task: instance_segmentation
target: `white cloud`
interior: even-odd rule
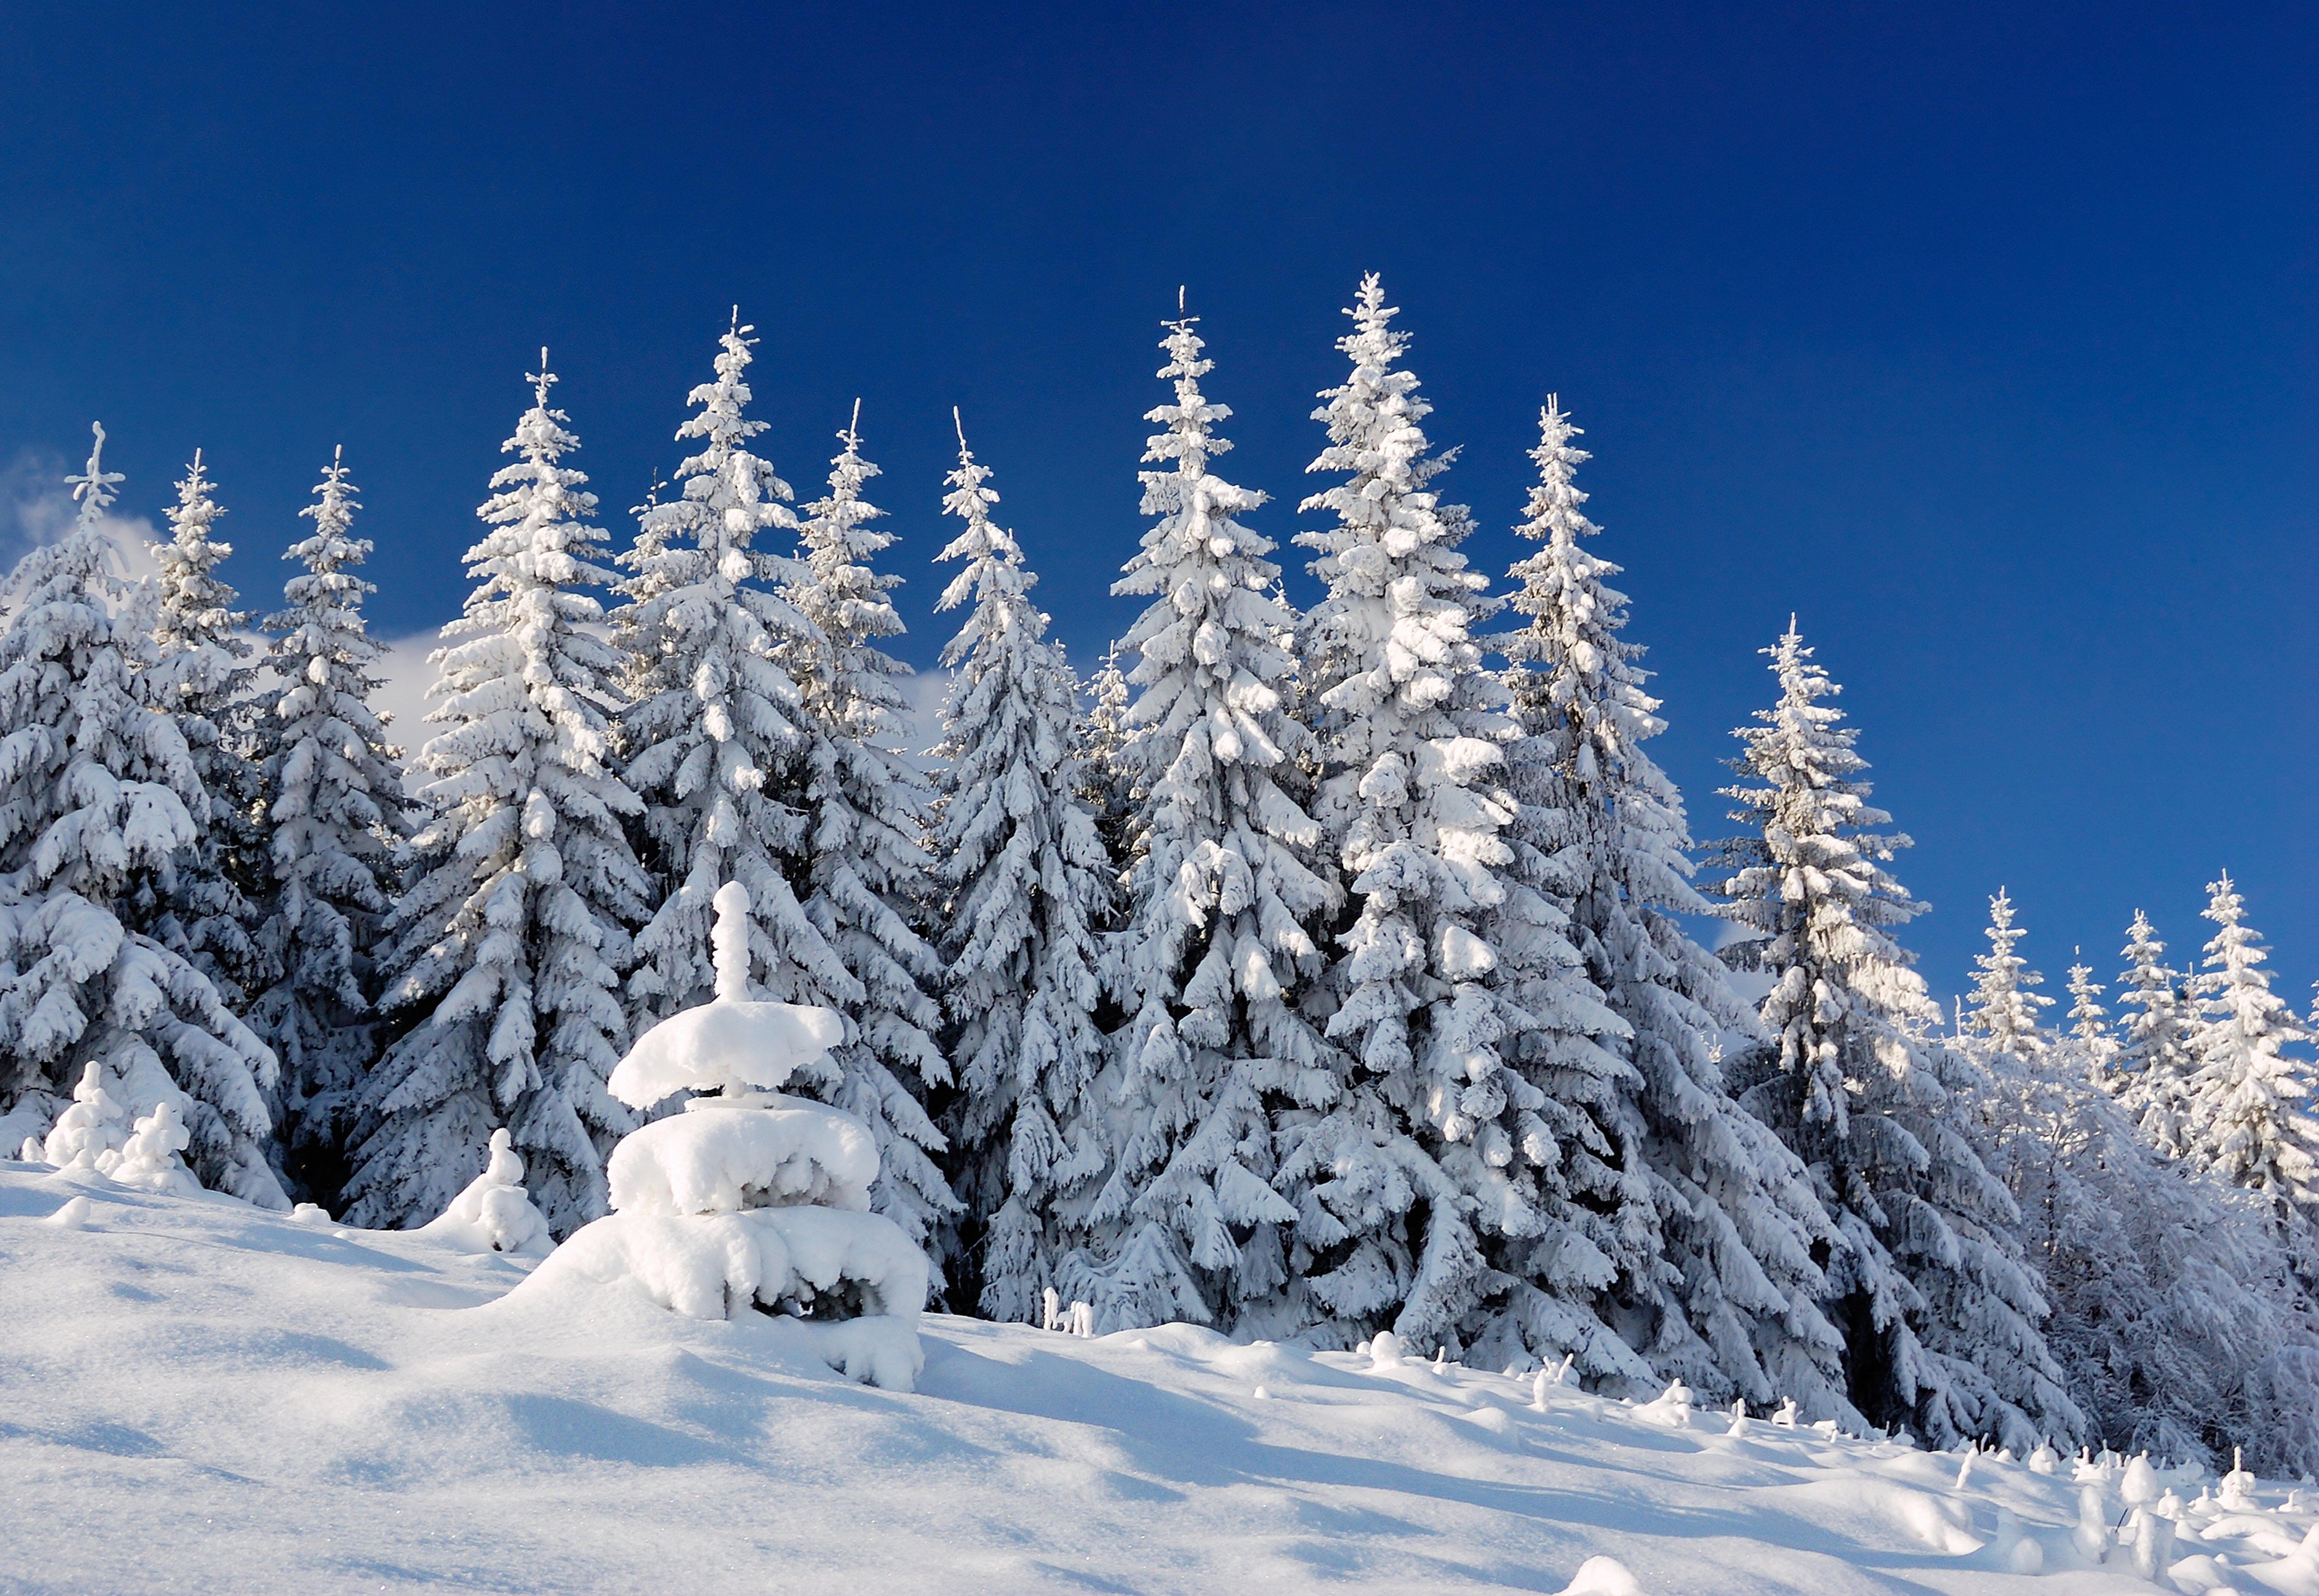
[[[388,740],[404,748],[406,766],[415,765],[418,749],[439,729],[424,724],[429,706],[426,694],[435,677],[428,655],[444,645],[438,631],[432,629],[400,637],[380,639],[383,652],[371,668],[383,682],[370,697],[373,709],[392,717],[388,724]]]

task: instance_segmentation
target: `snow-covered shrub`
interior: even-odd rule
[[[179,1156],[189,1143],[189,1135],[174,1104],[163,1100],[139,1122],[107,1173],[118,1183],[170,1195],[187,1195],[198,1194],[203,1188]]]
[[[748,894],[730,882],[715,895],[715,997],[649,1030],[610,1076],[609,1091],[641,1111],[683,1089],[695,1093],[683,1109],[622,1139],[608,1164],[612,1213],[582,1228],[554,1252],[519,1292],[630,1289],[663,1307],[697,1318],[729,1319],[755,1309],[781,1320],[835,1368],[892,1389],[908,1389],[924,1362],[915,1329],[928,1291],[926,1256],[892,1221],[867,1210],[879,1164],[870,1129],[841,1111],[774,1091],[844,1036],[841,1017],[825,1008],[753,1001],[747,996]]]
[[[531,1201],[524,1186],[525,1165],[513,1149],[510,1132],[503,1127],[492,1132],[484,1171],[456,1195],[442,1214],[411,1233],[465,1251],[543,1256],[553,1247],[547,1219]]]

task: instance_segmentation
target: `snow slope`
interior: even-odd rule
[[[905,1394],[846,1383],[772,1319],[694,1321],[621,1295],[506,1294],[528,1266],[429,1242],[266,1213],[222,1197],[175,1198],[0,1161],[0,1591],[1624,1591],[1606,1555],[1647,1592],[2146,1591],[2120,1549],[2094,1567],[2071,1549],[2077,1486],[1985,1458],[1957,1490],[1958,1459],[1752,1422],[1735,1438],[1723,1414],[1629,1407],[1557,1388],[1534,1411],[1531,1382],[1494,1373],[1231,1343],[1184,1326],[1089,1339],[930,1316],[919,1390]],[[2260,1507],[2177,1546],[2177,1588],[2231,1587],[2319,1594],[2319,1564],[2295,1550],[2314,1517],[2263,1490]],[[1999,1572],[1991,1537],[1998,1503],[2017,1514],[2044,1565],[2035,1580]]]

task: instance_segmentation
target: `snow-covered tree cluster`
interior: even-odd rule
[[[1599,1389],[1692,1391],[1954,1443],[2105,1443],[2319,1469],[2319,1124],[2308,1023],[2278,993],[2232,879],[2210,888],[2213,933],[2194,969],[2137,913],[2113,991],[2079,958],[2059,1023],[2001,888],[1965,1008],[1948,1023],[1899,937],[1917,914],[1832,681],[1793,623],[1771,646],[1772,702],[1739,736],[1728,838],[1703,845],[1650,740],[1666,726],[1577,473],[1589,457],[1558,399],[1543,407],[1517,564],[1481,571],[1397,311],[1374,275],[1358,284],[1295,527],[1221,470],[1232,414],[1196,317],[1169,319],[1141,481],[1145,527],[1114,591],[1143,606],[1087,681],[1067,660],[960,417],[956,468],[898,523],[876,506],[858,402],[818,497],[799,504],[750,411],[757,338],[735,315],[675,435],[694,449],[618,537],[602,523],[545,356],[480,507],[465,612],[445,630],[423,727],[385,724],[349,467],[323,468],[278,609],[257,621],[222,575],[219,491],[196,452],[146,581],[122,574],[106,528],[122,479],[91,451],[71,531],[23,558],[0,599],[0,1146],[120,1177],[398,1228],[482,1206],[519,1168],[552,1238],[650,1204],[612,1153],[773,1123],[728,1112],[672,1133],[615,1068],[735,1005],[817,1013],[827,1032],[784,1059],[780,1110],[847,1151],[842,1206],[911,1260],[880,1276],[953,1311],[1033,1322],[1058,1292],[1104,1331],[1187,1319],[1233,1335],[1347,1348],[1379,1336],[1494,1366],[1563,1365]],[[913,747],[892,558],[901,524],[949,569],[940,741]],[[738,1197],[698,1209],[778,1232],[791,1221]],[[1309,551],[1310,609],[1287,599],[1282,541]]]

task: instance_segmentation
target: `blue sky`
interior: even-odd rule
[[[956,405],[1083,664],[1131,616],[1106,587],[1141,532],[1134,473],[1156,383],[1158,321],[1188,284],[1239,447],[1223,469],[1275,498],[1253,522],[1286,543],[1320,437],[1311,395],[1340,376],[1339,314],[1362,270],[1382,271],[1458,467],[1445,482],[1484,527],[1471,551],[1494,576],[1511,561],[1539,400],[1557,391],[1585,428],[1602,553],[1621,564],[1672,728],[1656,746],[1705,837],[1719,834],[1728,735],[1770,691],[1757,654],[1794,611],[1845,692],[1885,802],[1918,843],[1899,874],[1936,908],[1910,934],[1936,989],[1959,985],[1997,887],[2009,886],[2052,992],[2078,942],[2105,979],[2137,905],[2180,952],[2203,939],[2204,883],[2231,868],[2300,1008],[2319,969],[2319,645],[2314,643],[2319,22],[2295,6],[1410,6],[937,7],[376,7],[369,18],[170,7],[13,7],[0,27],[0,461],[12,498],[81,457],[92,417],[105,420],[129,513],[155,516],[196,445],[230,506],[233,580],[263,609],[316,471],[343,442],[377,544],[374,629],[406,636],[456,614],[474,509],[546,343],[616,537],[672,440],[735,302],[764,335],[754,375],[769,454],[801,491],[817,486],[855,395],[895,531],[909,657],[929,663],[950,627],[931,612]]]

